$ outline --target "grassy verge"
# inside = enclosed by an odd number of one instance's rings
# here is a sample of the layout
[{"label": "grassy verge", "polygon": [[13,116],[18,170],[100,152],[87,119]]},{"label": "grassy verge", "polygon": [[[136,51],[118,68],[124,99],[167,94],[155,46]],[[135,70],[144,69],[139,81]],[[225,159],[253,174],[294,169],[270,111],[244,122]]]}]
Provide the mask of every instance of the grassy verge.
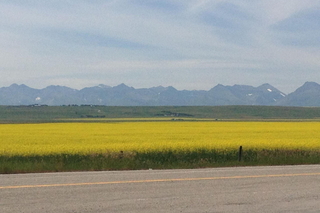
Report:
[{"label": "grassy verge", "polygon": [[50,155],[40,156],[0,156],[0,174],[17,173],[46,172],[81,171],[117,170],[156,169],[197,168],[231,166],[277,165],[312,164],[320,164],[320,151],[300,150],[244,150],[241,163],[238,160],[238,150],[230,151],[199,150],[191,152],[174,152],[170,151],[162,152],[136,153],[92,154],[91,155],[69,154]]}]

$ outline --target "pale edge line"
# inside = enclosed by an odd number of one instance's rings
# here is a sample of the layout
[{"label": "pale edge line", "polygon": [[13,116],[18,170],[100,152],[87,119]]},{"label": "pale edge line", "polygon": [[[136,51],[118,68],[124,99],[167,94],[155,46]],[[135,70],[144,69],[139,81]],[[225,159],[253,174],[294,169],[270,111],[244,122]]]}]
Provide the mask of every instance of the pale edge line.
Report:
[{"label": "pale edge line", "polygon": [[276,177],[285,177],[306,176],[313,176],[320,175],[320,173],[299,173],[297,174],[282,174],[264,175],[242,176],[235,176],[215,177],[193,178],[186,178],[170,179],[138,180],[119,181],[101,182],[76,183],[59,184],[55,184],[33,185],[29,185],[7,186],[0,186],[0,189],[8,189],[27,188],[32,188],[51,187],[72,186],[98,185],[117,184],[138,183],[143,183],[162,182],[166,182],[187,181],[208,180],[215,180],[232,179],[236,179],[255,178]]}]

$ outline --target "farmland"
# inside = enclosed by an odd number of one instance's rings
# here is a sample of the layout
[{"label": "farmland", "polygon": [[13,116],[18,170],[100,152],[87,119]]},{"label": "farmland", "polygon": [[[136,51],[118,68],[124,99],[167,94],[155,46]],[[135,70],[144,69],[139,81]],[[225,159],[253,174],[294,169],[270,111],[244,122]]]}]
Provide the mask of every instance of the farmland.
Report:
[{"label": "farmland", "polygon": [[105,122],[109,120],[120,119],[124,120],[130,118],[130,120],[135,119],[166,119],[175,117],[192,120],[200,119],[237,120],[264,120],[273,119],[282,120],[291,119],[298,120],[304,119],[320,120],[320,107],[288,107],[266,106],[170,106],[148,107],[135,107],[113,106],[75,106],[0,106],[0,123],[33,123],[72,122],[70,121],[79,122],[80,119],[84,122]]},{"label": "farmland", "polygon": [[[58,171],[95,170],[166,168],[190,168],[224,166],[297,164],[312,163],[320,163],[320,122],[283,122],[239,121],[235,122],[207,121],[200,120],[196,121],[142,121],[136,120],[134,122],[126,120],[121,122],[78,122],[46,123],[18,124],[0,124],[0,173]],[[244,152],[242,161],[238,163],[238,151],[239,145],[243,147]]]}]

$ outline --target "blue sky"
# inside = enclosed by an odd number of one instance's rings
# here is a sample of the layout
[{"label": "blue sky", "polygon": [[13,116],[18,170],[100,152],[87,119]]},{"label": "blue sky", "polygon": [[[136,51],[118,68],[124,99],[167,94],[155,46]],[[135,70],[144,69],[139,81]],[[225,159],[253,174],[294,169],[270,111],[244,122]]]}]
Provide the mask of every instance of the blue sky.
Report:
[{"label": "blue sky", "polygon": [[115,86],[122,83],[138,88],[144,88],[156,86],[173,86],[178,89],[199,90],[207,90],[218,84],[230,85],[239,84],[257,86],[267,82],[286,93],[292,92],[307,81],[320,82],[320,1],[316,0],[182,0],[71,0],[1,0],[0,5],[0,87],[8,86],[13,83],[24,84],[34,88],[43,88],[49,85],[61,85],[79,89],[100,84]]}]

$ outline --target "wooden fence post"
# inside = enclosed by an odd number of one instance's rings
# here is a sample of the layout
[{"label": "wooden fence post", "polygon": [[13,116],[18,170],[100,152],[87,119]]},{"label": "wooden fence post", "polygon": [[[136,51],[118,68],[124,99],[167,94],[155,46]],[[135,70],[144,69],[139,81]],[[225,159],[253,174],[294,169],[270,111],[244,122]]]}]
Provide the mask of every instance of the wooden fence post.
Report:
[{"label": "wooden fence post", "polygon": [[242,152],[242,146],[239,147],[238,159],[239,163],[242,159],[242,154],[243,150]]}]

